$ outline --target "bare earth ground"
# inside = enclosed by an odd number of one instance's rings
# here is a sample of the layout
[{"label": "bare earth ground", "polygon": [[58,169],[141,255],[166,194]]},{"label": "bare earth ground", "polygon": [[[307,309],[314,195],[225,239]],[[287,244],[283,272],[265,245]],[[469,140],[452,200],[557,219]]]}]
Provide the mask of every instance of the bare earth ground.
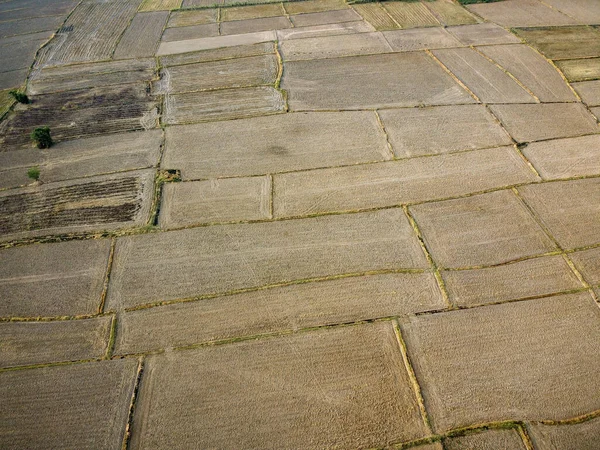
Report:
[{"label": "bare earth ground", "polygon": [[[0,0],[0,316],[0,449],[103,448],[361,448],[589,450],[600,449],[600,127],[600,2],[596,0],[512,0],[463,6],[452,0],[348,4],[341,0],[314,0],[241,6],[226,0],[124,0]],[[49,125],[56,145],[46,151],[31,147],[30,130]],[[30,105],[13,104],[7,90],[21,86],[30,95]],[[27,178],[30,167],[39,167],[41,183]]]}]

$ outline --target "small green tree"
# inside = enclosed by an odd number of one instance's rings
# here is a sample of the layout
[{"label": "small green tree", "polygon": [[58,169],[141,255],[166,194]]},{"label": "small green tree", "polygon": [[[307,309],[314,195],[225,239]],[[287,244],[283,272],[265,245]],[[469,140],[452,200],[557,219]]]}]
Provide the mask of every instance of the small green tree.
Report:
[{"label": "small green tree", "polygon": [[24,93],[16,90],[12,90],[8,93],[18,102],[24,104],[28,104],[29,100],[28,96]]},{"label": "small green tree", "polygon": [[36,181],[38,181],[40,176],[40,169],[37,167],[32,167],[30,168],[29,168],[27,173],[28,177]]},{"label": "small green tree", "polygon": [[46,127],[41,127],[37,128],[31,133],[31,137],[32,141],[36,144],[39,149],[49,148],[53,143],[51,136],[49,127],[45,126]]}]

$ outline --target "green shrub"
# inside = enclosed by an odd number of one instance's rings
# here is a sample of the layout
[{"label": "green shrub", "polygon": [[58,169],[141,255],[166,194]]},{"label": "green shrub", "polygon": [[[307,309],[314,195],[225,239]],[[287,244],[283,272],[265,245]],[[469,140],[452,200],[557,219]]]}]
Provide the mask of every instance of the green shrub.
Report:
[{"label": "green shrub", "polygon": [[41,127],[37,128],[31,133],[31,137],[32,141],[36,144],[39,149],[49,148],[53,143],[51,136],[49,127],[45,126],[46,127]]},{"label": "green shrub", "polygon": [[32,167],[30,168],[29,168],[27,173],[28,177],[36,181],[39,180],[40,174],[40,169],[37,167]]},{"label": "green shrub", "polygon": [[29,102],[28,96],[24,93],[16,90],[12,90],[8,93],[18,102],[24,104],[28,104]]}]

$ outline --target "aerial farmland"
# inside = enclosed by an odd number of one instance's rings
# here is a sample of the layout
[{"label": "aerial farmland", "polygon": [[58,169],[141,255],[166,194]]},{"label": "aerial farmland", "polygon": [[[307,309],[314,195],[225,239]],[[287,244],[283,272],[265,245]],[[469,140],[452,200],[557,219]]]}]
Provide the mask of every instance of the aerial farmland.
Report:
[{"label": "aerial farmland", "polygon": [[0,449],[95,449],[204,448],[259,449],[388,448],[426,450],[598,450],[600,435],[600,0],[410,0],[385,2],[329,0],[0,0]]}]

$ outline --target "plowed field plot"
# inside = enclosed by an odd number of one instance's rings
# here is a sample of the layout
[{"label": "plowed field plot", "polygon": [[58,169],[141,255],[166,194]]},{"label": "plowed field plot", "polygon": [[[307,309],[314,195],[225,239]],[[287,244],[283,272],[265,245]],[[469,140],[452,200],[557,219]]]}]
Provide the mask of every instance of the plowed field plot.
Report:
[{"label": "plowed field plot", "polygon": [[283,112],[285,107],[285,101],[281,92],[271,87],[265,86],[240,89],[226,89],[214,91],[170,95],[166,101],[165,112],[165,123],[174,124],[194,123],[215,120],[233,119],[237,118],[250,117]]},{"label": "plowed field plot", "polygon": [[172,67],[164,70],[160,83],[166,83],[168,92],[177,93],[189,92],[212,89],[241,87],[274,84],[277,78],[278,64],[275,54],[253,57],[185,65]]},{"label": "plowed field plot", "polygon": [[154,12],[140,13],[135,16],[131,24],[119,42],[114,54],[115,59],[136,57],[153,56],[169,14],[167,11],[156,11]]},{"label": "plowed field plot", "polygon": [[217,22],[218,9],[206,9],[202,10],[181,11],[173,12],[170,16],[166,27],[181,27],[213,23]]},{"label": "plowed field plot", "polygon": [[161,66],[167,67],[188,64],[222,60],[249,57],[275,53],[275,45],[272,41],[254,44],[220,48],[216,49],[193,52],[164,56],[159,58]]},{"label": "plowed field plot", "polygon": [[156,129],[149,131],[118,133],[62,142],[44,150],[30,149],[16,151],[0,152],[0,188],[10,188],[30,184],[32,180],[28,178],[27,173],[28,168],[35,166],[39,167],[42,174],[40,179],[45,183],[119,172],[152,167],[158,162],[163,131]]},{"label": "plowed field plot", "polygon": [[101,0],[93,0],[87,2],[83,2],[77,7],[50,44],[41,55],[41,63],[54,65],[74,62],[97,61],[107,59],[111,57],[121,36],[128,26],[136,13],[141,0],[128,0],[116,2],[105,2]]},{"label": "plowed field plot", "polygon": [[52,183],[45,185],[8,191],[0,193],[0,210],[4,212],[0,220],[0,232],[2,241],[56,233],[64,233],[91,230],[113,229],[126,226],[143,225],[147,220],[152,200],[154,173],[153,169],[124,175],[90,178],[73,182]]},{"label": "plowed field plot", "polygon": [[18,108],[6,124],[4,135],[0,140],[3,150],[7,150],[30,146],[30,134],[33,129],[40,126],[50,126],[53,140],[57,141],[105,133],[153,128],[151,121],[144,120],[156,109],[156,101],[146,91],[146,86],[140,84],[109,88],[90,89],[34,96],[30,105]]},{"label": "plowed field plot", "polygon": [[153,79],[157,63],[151,58],[145,58],[136,60],[116,61],[50,67],[35,71],[31,74],[28,89],[28,94],[42,94],[104,86],[121,85],[129,83],[149,81]]}]

